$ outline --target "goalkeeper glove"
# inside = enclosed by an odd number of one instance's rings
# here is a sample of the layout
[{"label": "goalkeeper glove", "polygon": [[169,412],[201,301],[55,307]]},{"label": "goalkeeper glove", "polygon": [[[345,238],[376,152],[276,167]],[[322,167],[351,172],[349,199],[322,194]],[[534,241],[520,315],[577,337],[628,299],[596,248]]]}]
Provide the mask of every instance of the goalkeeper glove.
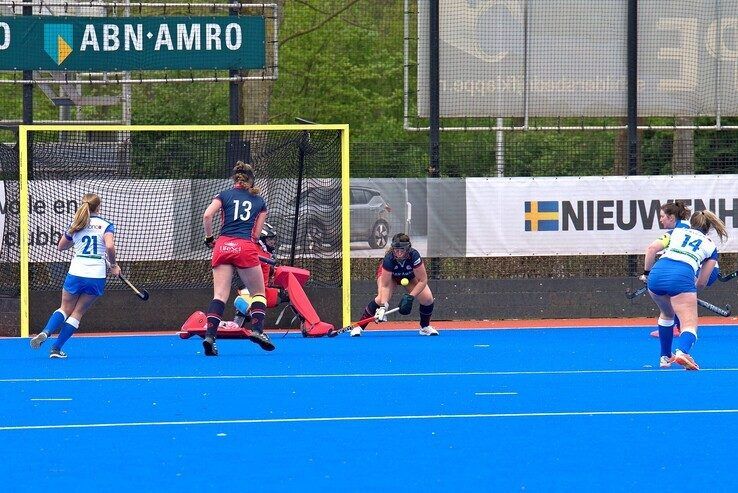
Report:
[{"label": "goalkeeper glove", "polygon": [[384,303],[384,305],[379,307],[376,311],[375,314],[374,319],[376,323],[386,322],[387,321],[386,312],[389,308],[389,304],[388,303]]},{"label": "goalkeeper glove", "polygon": [[406,293],[402,298],[399,304],[399,313],[403,315],[407,315],[411,313],[414,300],[414,297],[411,295]]}]

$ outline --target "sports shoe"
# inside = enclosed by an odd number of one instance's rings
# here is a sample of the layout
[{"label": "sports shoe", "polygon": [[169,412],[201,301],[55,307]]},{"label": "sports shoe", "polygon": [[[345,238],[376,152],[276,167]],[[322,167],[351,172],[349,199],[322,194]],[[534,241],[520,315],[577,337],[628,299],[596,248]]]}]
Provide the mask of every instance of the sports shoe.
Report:
[{"label": "sports shoe", "polygon": [[692,357],[687,353],[677,350],[675,355],[673,359],[674,362],[682,366],[687,370],[699,370],[699,367]]},{"label": "sports shoe", "polygon": [[250,335],[248,335],[248,339],[257,344],[265,351],[272,351],[276,348],[266,333],[257,331],[252,329]]},{"label": "sports shoe", "polygon": [[31,339],[30,342],[30,347],[33,349],[37,349],[46,341],[48,337],[47,333],[42,331]]},{"label": "sports shoe", "polygon": [[356,326],[351,329],[350,334],[351,337],[360,337],[362,334],[363,330],[360,326]]},{"label": "sports shoe", "polygon": [[[680,331],[679,327],[675,325],[673,328],[673,337],[679,337],[680,335]],[[655,338],[659,338],[659,333],[658,329],[653,331],[650,334],[650,336]]]},{"label": "sports shoe", "polygon": [[67,354],[60,349],[54,348],[52,348],[49,354],[49,358],[63,359],[67,358]]},{"label": "sports shoe", "polygon": [[440,334],[439,333],[436,329],[429,325],[425,327],[421,327],[419,331],[419,334],[423,336],[437,336]]},{"label": "sports shoe", "polygon": [[204,354],[207,356],[218,356],[218,350],[216,345],[215,338],[211,336],[206,336],[203,341]]},{"label": "sports shoe", "polygon": [[659,367],[662,368],[669,368],[674,360],[674,356],[669,356],[661,356],[659,362]]}]

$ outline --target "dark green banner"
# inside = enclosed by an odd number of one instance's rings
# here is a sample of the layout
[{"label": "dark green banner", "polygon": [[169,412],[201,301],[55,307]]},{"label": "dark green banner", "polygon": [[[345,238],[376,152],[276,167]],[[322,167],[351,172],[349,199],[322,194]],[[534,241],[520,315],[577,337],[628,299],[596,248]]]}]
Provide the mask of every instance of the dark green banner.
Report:
[{"label": "dark green banner", "polygon": [[0,70],[112,71],[192,69],[259,69],[265,66],[265,19],[259,16],[107,18],[89,17],[50,17],[46,16],[0,17]]}]

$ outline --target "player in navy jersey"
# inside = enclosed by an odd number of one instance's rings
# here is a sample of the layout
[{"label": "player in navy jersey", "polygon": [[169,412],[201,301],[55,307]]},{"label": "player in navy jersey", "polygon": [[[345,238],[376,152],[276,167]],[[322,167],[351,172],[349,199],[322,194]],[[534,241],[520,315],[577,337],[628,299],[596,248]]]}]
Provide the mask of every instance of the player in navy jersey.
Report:
[{"label": "player in navy jersey", "polygon": [[[649,248],[657,248],[656,253],[659,253],[663,248],[664,241],[665,237],[670,235],[674,229],[681,228],[690,228],[689,220],[692,213],[681,200],[662,205],[660,209],[659,220],[663,228],[669,230],[655,242],[650,245]],[[711,286],[719,277],[720,274],[719,265],[716,264],[708,281],[707,286]],[[673,329],[673,336],[678,337],[680,333],[680,326],[678,317],[675,317]],[[651,337],[659,338],[659,330],[657,329],[650,333]],[[646,276],[641,276],[643,281],[646,282]]]},{"label": "player in navy jersey", "polygon": [[[407,279],[406,292],[399,305],[401,314],[406,315],[411,313],[413,301],[417,299],[419,303],[420,327],[419,334],[426,336],[438,336],[438,331],[430,325],[430,321],[434,306],[434,300],[433,295],[428,285],[428,278],[425,266],[419,252],[412,247],[409,236],[403,233],[397,233],[393,238],[390,246],[377,270],[377,280],[378,292],[376,296],[365,308],[361,319],[373,317],[376,323],[386,321],[385,313],[389,307],[389,302],[397,285],[402,286],[403,279]],[[363,330],[369,322],[353,328],[350,333],[352,337],[361,336]]]},{"label": "player in navy jersey", "polygon": [[83,196],[82,201],[75,214],[72,224],[58,242],[57,249],[61,251],[74,247],[74,254],[63,286],[61,305],[49,318],[44,329],[30,340],[31,347],[36,350],[53,334],[60,328],[60,332],[53,345],[49,357],[63,359],[67,357],[62,347],[78,328],[82,317],[99,296],[103,295],[108,265],[112,275],[120,275],[120,268],[116,262],[116,254],[114,238],[115,230],[113,224],[99,216],[101,200],[97,194],[89,193]]},{"label": "player in navy jersey", "polygon": [[[212,262],[214,296],[207,310],[207,321],[206,336],[203,341],[205,356],[218,356],[218,351],[215,339],[229,297],[234,269],[238,272],[240,278],[252,297],[249,312],[252,330],[249,339],[269,352],[275,348],[267,335],[263,331],[266,303],[264,282],[259,256],[262,250],[259,244],[259,239],[267,214],[267,205],[255,183],[255,176],[252,166],[239,161],[233,169],[234,186],[216,195],[203,214],[203,222],[206,246],[213,249]],[[219,236],[215,241],[213,234],[213,219],[220,210],[223,224]]]},{"label": "player in navy jersey", "polygon": [[[716,246],[707,235],[710,229],[714,229],[722,241],[728,237],[724,223],[711,211],[700,211],[691,215],[690,228],[675,228],[671,233],[652,243],[646,251],[644,266],[644,274],[647,278],[649,293],[658,306],[660,311],[658,323],[661,352],[659,364],[661,368],[668,368],[673,361],[689,370],[696,370],[700,368],[689,353],[697,338],[697,290],[705,288],[717,262],[718,254]],[[681,325],[681,334],[678,339],[676,350],[672,353],[674,314],[679,317]],[[659,246],[664,252],[657,262],[656,253]]]}]

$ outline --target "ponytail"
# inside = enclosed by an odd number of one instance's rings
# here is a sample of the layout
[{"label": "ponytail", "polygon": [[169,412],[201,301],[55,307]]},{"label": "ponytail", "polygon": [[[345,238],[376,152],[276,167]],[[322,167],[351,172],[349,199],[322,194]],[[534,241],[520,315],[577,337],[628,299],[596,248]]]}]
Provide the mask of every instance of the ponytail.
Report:
[{"label": "ponytail", "polygon": [[260,189],[255,186],[255,174],[252,166],[241,161],[238,161],[233,169],[233,179],[235,184],[245,189],[254,195],[258,195],[260,193]]},{"label": "ponytail", "polygon": [[76,212],[71,227],[70,225],[69,233],[75,233],[87,227],[89,223],[91,215],[97,211],[101,201],[99,195],[92,193],[88,193],[83,196],[82,201]]},{"label": "ponytail", "polygon": [[691,227],[700,231],[705,234],[709,233],[710,227],[714,228],[721,240],[724,241],[728,238],[727,230],[724,224],[717,215],[712,212],[707,210],[703,210],[694,213],[691,218],[690,223]]}]

